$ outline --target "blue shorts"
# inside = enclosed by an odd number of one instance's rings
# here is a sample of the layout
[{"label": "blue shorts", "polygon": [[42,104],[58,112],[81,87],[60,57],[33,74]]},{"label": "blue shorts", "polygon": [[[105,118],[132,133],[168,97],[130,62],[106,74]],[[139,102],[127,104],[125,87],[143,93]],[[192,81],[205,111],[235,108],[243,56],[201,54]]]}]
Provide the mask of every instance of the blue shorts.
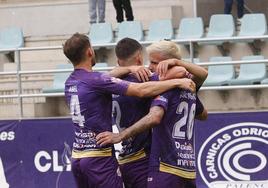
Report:
[{"label": "blue shorts", "polygon": [[72,171],[78,188],[123,188],[123,184],[122,179],[118,174],[118,164],[115,158],[116,157],[87,157],[89,158],[73,159],[72,160]]},{"label": "blue shorts", "polygon": [[163,172],[157,171],[150,171],[148,177],[148,181],[147,188],[196,188],[195,181],[194,179],[187,179],[171,174]]},{"label": "blue shorts", "polygon": [[144,158],[136,161],[120,165],[120,170],[122,174],[123,181],[125,186],[125,188],[146,188],[147,186],[148,168],[149,163],[149,159],[148,158]]}]

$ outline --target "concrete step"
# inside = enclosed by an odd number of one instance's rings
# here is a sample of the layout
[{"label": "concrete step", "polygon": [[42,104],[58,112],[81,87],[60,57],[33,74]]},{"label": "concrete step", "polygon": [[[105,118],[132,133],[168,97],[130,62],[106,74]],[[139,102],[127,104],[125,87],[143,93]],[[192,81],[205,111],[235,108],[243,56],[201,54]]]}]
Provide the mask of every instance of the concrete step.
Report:
[{"label": "concrete step", "polygon": [[268,93],[268,89],[236,89],[238,90],[220,91],[201,91],[199,92],[199,96],[204,105],[206,109],[211,112],[236,111],[246,111],[267,110],[268,108],[268,99],[267,97]]},{"label": "concrete step", "polygon": [[[66,0],[64,1],[23,1],[16,3],[9,3],[0,4],[0,17],[5,18],[4,20],[0,22],[0,28],[12,25],[17,25],[23,27],[24,36],[28,37],[35,36],[54,36],[69,35],[75,33],[75,32],[88,33],[89,29],[89,24],[88,1],[84,0],[80,0],[74,1]],[[166,0],[168,1],[152,0],[137,0],[135,1],[131,1],[135,19],[143,22],[145,30],[151,21],[159,19],[173,19],[176,25],[181,18],[181,17],[192,16],[191,6],[192,2],[188,1]],[[106,6],[106,21],[112,23],[114,27],[117,27],[115,12],[112,1],[107,1]]]},{"label": "concrete step", "polygon": [[[28,61],[22,61],[21,66],[21,70],[25,71],[36,70],[45,70],[56,69],[56,66],[60,64],[68,63],[69,62],[59,61],[50,61],[44,56],[40,56],[36,54],[34,54],[28,53],[30,54],[25,55],[25,60],[27,59]],[[14,63],[5,63],[3,66],[3,71],[7,72],[8,71],[16,71],[17,69],[17,65]],[[40,58],[40,60],[34,60],[37,59]],[[46,53],[50,53],[49,51]],[[57,54],[60,55],[60,53]],[[41,60],[42,59],[44,60]]]},{"label": "concrete step", "polygon": [[[64,97],[52,97],[48,98],[43,98],[43,101],[39,100],[31,103],[26,103],[24,100],[23,107],[23,116],[24,118],[43,117],[54,117],[65,116],[69,116],[69,110],[67,105],[66,104]],[[0,119],[11,119],[18,118],[20,113],[20,111],[19,107],[17,103],[8,103],[4,104],[0,104]]]}]

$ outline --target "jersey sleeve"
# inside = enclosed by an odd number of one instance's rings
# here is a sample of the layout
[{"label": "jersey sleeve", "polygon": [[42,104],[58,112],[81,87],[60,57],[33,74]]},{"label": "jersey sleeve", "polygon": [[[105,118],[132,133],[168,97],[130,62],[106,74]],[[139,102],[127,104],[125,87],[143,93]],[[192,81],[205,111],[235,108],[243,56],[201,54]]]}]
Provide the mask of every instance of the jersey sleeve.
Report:
[{"label": "jersey sleeve", "polygon": [[125,95],[125,94],[130,83],[131,82],[126,81],[116,78],[112,77],[107,74],[103,73],[104,74],[100,74],[100,75],[95,81],[93,84],[93,88],[94,87],[97,89],[106,93],[109,93],[121,95]]},{"label": "jersey sleeve", "polygon": [[196,98],[196,115],[197,115],[201,114],[204,110],[204,107],[198,96]]},{"label": "jersey sleeve", "polygon": [[153,73],[150,77],[150,79],[149,77],[150,81],[159,81],[159,75],[157,73]]},{"label": "jersey sleeve", "polygon": [[166,111],[167,111],[168,105],[168,97],[167,93],[162,93],[164,94],[159,95],[152,100],[151,107],[157,106],[161,107]]}]

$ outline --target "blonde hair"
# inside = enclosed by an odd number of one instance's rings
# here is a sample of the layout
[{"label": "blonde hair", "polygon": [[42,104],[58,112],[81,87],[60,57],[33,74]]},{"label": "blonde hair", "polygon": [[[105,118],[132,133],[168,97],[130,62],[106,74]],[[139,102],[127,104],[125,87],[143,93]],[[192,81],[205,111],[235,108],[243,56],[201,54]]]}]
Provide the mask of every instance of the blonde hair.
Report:
[{"label": "blonde hair", "polygon": [[175,43],[171,41],[160,41],[152,44],[147,47],[146,50],[148,54],[155,53],[160,53],[164,58],[168,59],[172,58],[181,59],[181,55],[179,46]]}]

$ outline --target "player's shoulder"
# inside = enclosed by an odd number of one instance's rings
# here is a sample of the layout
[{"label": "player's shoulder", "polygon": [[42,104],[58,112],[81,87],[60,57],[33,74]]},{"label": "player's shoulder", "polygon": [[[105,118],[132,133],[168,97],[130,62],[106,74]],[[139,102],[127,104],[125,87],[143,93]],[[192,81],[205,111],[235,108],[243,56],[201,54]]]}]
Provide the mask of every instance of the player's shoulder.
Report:
[{"label": "player's shoulder", "polygon": [[131,82],[139,83],[140,82],[134,74],[131,73],[127,75],[123,77],[122,76],[122,80],[128,81]]},{"label": "player's shoulder", "polygon": [[108,73],[96,72],[91,72],[90,77],[90,79],[94,81],[94,83],[97,83],[102,82],[108,80],[112,79],[111,78],[111,77]]},{"label": "player's shoulder", "polygon": [[178,98],[178,96],[181,96],[184,92],[188,92],[186,90],[179,88],[173,88],[175,89],[171,89],[163,93],[162,95],[166,97],[167,98]]},{"label": "player's shoulder", "polygon": [[[139,81],[138,78],[133,74],[131,73],[122,78],[122,80],[128,81],[131,82],[141,83],[143,81]],[[149,77],[149,81],[159,81],[159,75],[156,73],[151,73],[151,75]]]}]

